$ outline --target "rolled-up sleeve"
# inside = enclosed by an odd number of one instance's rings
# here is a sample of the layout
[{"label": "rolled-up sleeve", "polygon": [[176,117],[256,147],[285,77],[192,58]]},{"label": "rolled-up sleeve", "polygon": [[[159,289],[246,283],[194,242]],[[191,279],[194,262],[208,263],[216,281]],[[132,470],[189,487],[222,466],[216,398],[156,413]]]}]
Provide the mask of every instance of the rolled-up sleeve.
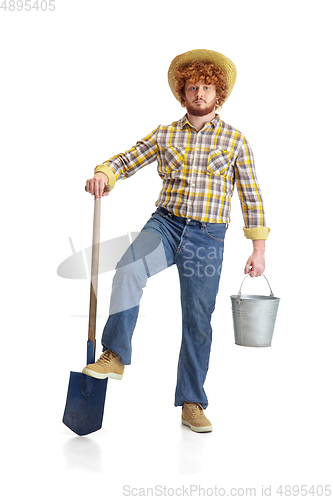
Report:
[{"label": "rolled-up sleeve", "polygon": [[252,240],[261,239],[267,239],[270,231],[266,224],[264,206],[261,192],[256,175],[253,153],[247,140],[244,138],[240,151],[236,159],[235,166],[235,174],[237,187],[245,226],[243,229],[245,237]]},{"label": "rolled-up sleeve", "polygon": [[157,148],[157,135],[159,127],[157,127],[154,131],[143,139],[137,142],[136,145],[129,150],[122,154],[119,154],[114,156],[102,164],[98,165],[95,169],[95,173],[102,172],[106,174],[109,179],[109,184],[113,183],[113,186],[116,180],[128,178],[136,173],[140,169],[156,160],[158,155]]}]

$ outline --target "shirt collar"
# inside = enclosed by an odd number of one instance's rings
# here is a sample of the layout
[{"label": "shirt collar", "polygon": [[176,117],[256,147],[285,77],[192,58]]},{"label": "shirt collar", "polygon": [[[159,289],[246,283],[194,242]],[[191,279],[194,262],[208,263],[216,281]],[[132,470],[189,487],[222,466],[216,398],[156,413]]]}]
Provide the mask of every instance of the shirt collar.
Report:
[{"label": "shirt collar", "polygon": [[[216,114],[214,119],[209,122],[206,123],[205,127],[208,125],[210,125],[214,128],[218,128],[220,126],[221,122],[221,120],[218,114]],[[190,128],[194,128],[193,127],[188,120],[187,115],[186,113],[183,118],[180,121],[180,128],[183,129],[187,124]]]}]

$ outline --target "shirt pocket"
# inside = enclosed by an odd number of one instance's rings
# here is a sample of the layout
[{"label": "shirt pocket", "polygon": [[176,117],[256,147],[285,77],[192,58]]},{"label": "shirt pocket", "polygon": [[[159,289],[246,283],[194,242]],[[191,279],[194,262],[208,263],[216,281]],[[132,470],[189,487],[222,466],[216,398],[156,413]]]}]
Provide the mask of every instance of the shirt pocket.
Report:
[{"label": "shirt pocket", "polygon": [[231,160],[231,153],[227,150],[223,150],[218,149],[214,150],[211,150],[208,157],[207,166],[207,171],[209,174],[218,175],[222,176],[225,175],[229,167]]},{"label": "shirt pocket", "polygon": [[185,148],[171,146],[165,148],[164,153],[161,159],[161,163],[158,168],[159,172],[162,177],[178,178],[183,177],[184,165]]}]

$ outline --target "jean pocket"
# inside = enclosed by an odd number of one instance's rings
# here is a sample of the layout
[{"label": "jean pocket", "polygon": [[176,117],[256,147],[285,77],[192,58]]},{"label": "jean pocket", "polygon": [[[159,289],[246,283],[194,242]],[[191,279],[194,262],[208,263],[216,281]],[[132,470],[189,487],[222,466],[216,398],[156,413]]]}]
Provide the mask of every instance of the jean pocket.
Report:
[{"label": "jean pocket", "polygon": [[226,231],[228,226],[226,223],[207,223],[205,226],[205,232],[208,237],[212,239],[217,241],[224,242],[225,236]]}]

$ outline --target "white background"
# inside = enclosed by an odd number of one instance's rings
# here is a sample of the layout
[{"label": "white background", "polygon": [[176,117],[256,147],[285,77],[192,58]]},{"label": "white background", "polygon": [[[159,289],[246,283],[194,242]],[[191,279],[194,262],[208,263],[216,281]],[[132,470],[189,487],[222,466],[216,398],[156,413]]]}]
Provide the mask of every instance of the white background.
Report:
[{"label": "white background", "polygon": [[[272,495],[279,485],[327,485],[332,483],[332,411],[331,232],[332,43],[330,1],[283,1],[157,1],[55,0],[55,12],[0,10],[1,75],[0,88],[1,185],[2,339],[2,456],[5,461],[5,498],[122,498],[125,489],[164,486],[171,488],[193,485],[209,488],[256,488],[259,497],[262,487],[272,486]],[[91,245],[93,200],[83,189],[97,164],[127,149],[157,126],[181,118],[184,112],[169,90],[166,76],[170,62],[177,54],[200,47],[222,52],[235,62],[239,76],[220,117],[244,133],[253,148],[271,234],[267,242],[266,273],[275,294],[281,298],[272,347],[264,349],[245,348],[234,345],[230,295],[238,292],[252,244],[242,236],[243,221],[236,193],[226,241],[223,275],[213,320],[214,338],[206,389],[210,403],[206,413],[214,425],[214,433],[199,435],[180,425],[180,409],[173,406],[181,328],[177,271],[173,268],[153,278],[147,285],[133,342],[133,359],[121,382],[109,381],[102,431],[80,439],[61,423],[70,371],[80,371],[85,363],[89,293],[88,280],[65,280],[56,275],[58,265],[71,254],[68,236],[78,251]],[[140,230],[153,210],[161,184],[154,163],[118,185],[102,205],[102,240]],[[112,272],[100,276],[97,345],[107,316]],[[265,279],[245,281],[244,293],[268,293]]]}]

